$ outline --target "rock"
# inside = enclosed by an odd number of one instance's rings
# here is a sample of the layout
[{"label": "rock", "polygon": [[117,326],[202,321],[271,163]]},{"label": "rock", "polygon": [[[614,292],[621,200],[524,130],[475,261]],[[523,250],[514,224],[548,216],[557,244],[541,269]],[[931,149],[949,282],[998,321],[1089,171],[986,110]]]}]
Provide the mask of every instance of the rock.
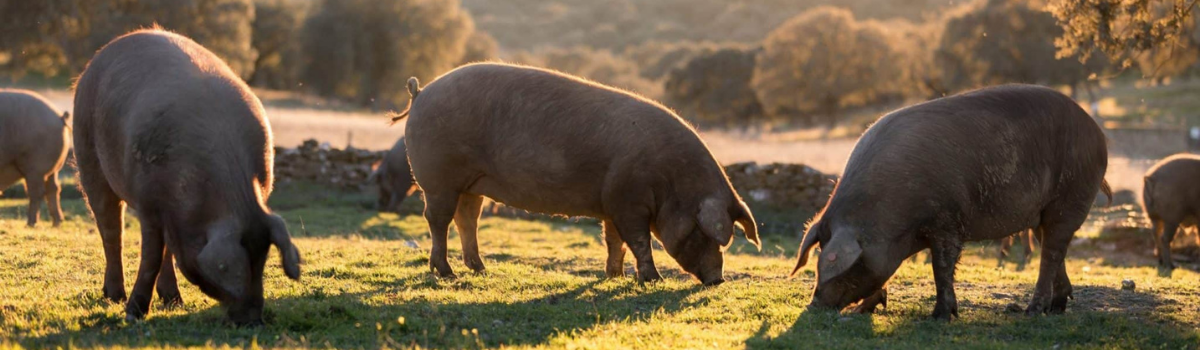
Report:
[{"label": "rock", "polygon": [[1135,290],[1136,286],[1136,284],[1133,280],[1129,279],[1123,279],[1121,289],[1131,291]]}]

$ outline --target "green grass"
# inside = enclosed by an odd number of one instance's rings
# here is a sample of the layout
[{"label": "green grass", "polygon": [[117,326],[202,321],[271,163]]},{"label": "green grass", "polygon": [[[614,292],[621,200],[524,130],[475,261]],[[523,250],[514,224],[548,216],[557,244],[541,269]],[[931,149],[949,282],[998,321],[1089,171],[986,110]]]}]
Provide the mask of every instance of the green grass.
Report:
[{"label": "green grass", "polygon": [[[280,186],[271,203],[286,219],[304,258],[302,282],[285,279],[273,250],[266,277],[266,327],[237,328],[225,323],[220,307],[187,282],[180,282],[185,304],[176,310],[153,310],[143,322],[125,323],[122,306],[104,300],[100,293],[103,257],[99,237],[80,199],[65,200],[68,221],[60,228],[24,226],[25,199],[0,199],[0,347],[190,347],[194,346],[364,348],[751,348],[1054,348],[1196,348],[1200,343],[1200,273],[1180,269],[1170,279],[1159,277],[1152,266],[1107,259],[1084,242],[1074,249],[1067,266],[1077,291],[1066,315],[1031,317],[1004,312],[1009,303],[1026,304],[1037,270],[996,269],[990,246],[972,245],[959,266],[957,290],[962,318],[948,324],[928,319],[935,295],[930,267],[921,260],[906,262],[891,283],[889,308],[873,316],[806,311],[814,283],[812,266],[792,280],[784,275],[792,269],[797,241],[793,238],[769,237],[762,252],[755,252],[741,238],[726,257],[726,284],[706,289],[688,278],[662,250],[654,254],[665,281],[640,286],[631,278],[603,278],[604,249],[598,226],[587,220],[528,221],[488,217],[481,222],[480,243],[489,272],[471,274],[459,260],[450,260],[460,277],[454,280],[437,279],[428,274],[428,241],[424,220],[415,215],[379,214],[369,210],[370,195],[333,193],[304,185]],[[133,286],[139,240],[136,220],[130,220],[124,240],[126,286]],[[1122,278],[1137,281],[1136,291],[1120,290]],[[452,236],[451,256],[459,257],[457,236]],[[412,200],[407,209],[419,210],[419,201]],[[625,266],[632,273],[631,255]]]}]

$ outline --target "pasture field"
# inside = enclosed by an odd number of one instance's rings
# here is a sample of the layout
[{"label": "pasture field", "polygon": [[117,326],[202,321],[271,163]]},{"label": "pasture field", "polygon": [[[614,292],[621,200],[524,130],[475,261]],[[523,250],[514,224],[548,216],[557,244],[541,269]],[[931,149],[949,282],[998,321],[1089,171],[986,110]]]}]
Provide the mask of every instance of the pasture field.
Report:
[{"label": "pasture field", "polygon": [[[69,219],[57,229],[44,222],[32,229],[24,227],[25,198],[0,199],[0,348],[112,347],[123,348],[231,347],[324,348],[743,348],[751,349],[826,348],[1131,348],[1194,349],[1200,346],[1200,273],[1179,268],[1170,279],[1159,276],[1149,259],[1109,254],[1097,244],[1092,224],[1081,231],[1067,264],[1076,294],[1065,315],[1029,317],[1006,311],[1012,303],[1024,307],[1036,278],[1036,269],[996,268],[994,245],[972,244],[959,265],[957,289],[962,318],[947,324],[929,319],[935,295],[930,265],[921,256],[904,264],[891,282],[889,307],[873,316],[806,310],[815,281],[813,266],[806,267],[796,278],[787,278],[795,260],[797,237],[766,237],[760,253],[739,236],[726,255],[726,284],[704,288],[688,278],[662,250],[655,251],[656,263],[667,280],[639,286],[632,278],[606,279],[603,272],[604,251],[599,226],[590,220],[561,219],[533,221],[489,217],[481,221],[480,246],[489,271],[471,274],[459,260],[450,260],[460,277],[452,280],[434,278],[429,272],[427,228],[414,198],[405,204],[409,215],[379,214],[369,208],[369,194],[334,192],[300,183],[279,186],[270,205],[285,218],[304,259],[301,283],[285,279],[273,248],[266,275],[266,325],[260,328],[237,328],[225,323],[221,307],[184,280],[181,284],[185,305],[171,310],[154,309],[143,322],[124,322],[123,306],[101,298],[102,256],[101,243],[82,200],[68,189],[64,207]],[[125,231],[124,254],[126,286],[131,289],[138,259],[139,226],[131,214]],[[458,257],[457,236],[451,234],[451,256]],[[1134,280],[1136,290],[1122,290],[1122,279]],[[632,256],[627,256],[627,274],[632,275]]]}]

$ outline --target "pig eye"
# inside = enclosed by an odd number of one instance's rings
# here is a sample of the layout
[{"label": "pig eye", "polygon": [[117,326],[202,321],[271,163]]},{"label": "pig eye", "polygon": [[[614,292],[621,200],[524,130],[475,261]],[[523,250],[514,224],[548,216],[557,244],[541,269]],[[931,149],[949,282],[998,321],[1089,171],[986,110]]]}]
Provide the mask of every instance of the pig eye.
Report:
[{"label": "pig eye", "polygon": [[227,268],[226,264],[222,263],[221,262],[218,266],[219,271],[225,272],[226,270],[227,272]]}]

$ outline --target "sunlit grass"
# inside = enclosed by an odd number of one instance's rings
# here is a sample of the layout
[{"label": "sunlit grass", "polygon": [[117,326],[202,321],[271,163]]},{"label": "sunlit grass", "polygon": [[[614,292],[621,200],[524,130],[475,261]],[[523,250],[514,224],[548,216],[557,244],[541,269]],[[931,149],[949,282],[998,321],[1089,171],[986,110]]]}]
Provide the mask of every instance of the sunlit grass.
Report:
[{"label": "sunlit grass", "polygon": [[[247,346],[369,348],[469,348],[509,346],[523,348],[901,348],[1016,347],[1195,348],[1200,342],[1200,290],[1197,272],[1178,270],[1171,279],[1158,277],[1152,265],[1111,265],[1086,246],[1074,248],[1067,267],[1077,291],[1066,315],[1031,317],[1004,312],[1010,303],[1025,306],[1036,278],[1036,259],[1027,270],[995,269],[993,246],[971,245],[959,266],[957,290],[962,318],[949,324],[928,320],[935,294],[930,269],[923,256],[905,263],[891,283],[889,308],[874,317],[807,311],[815,276],[810,265],[794,279],[784,277],[794,264],[795,238],[768,237],[760,254],[739,238],[726,261],[727,284],[703,288],[686,276],[664,252],[656,250],[655,259],[667,280],[640,286],[630,278],[603,278],[604,249],[599,228],[590,222],[566,220],[538,221],[486,218],[481,222],[480,245],[489,271],[472,274],[461,261],[456,236],[451,235],[451,265],[461,277],[454,280],[436,279],[428,273],[428,241],[424,219],[414,215],[378,214],[368,209],[369,195],[332,193],[308,186],[280,187],[272,204],[286,218],[304,259],[302,282],[285,279],[273,251],[266,274],[267,326],[260,328],[236,328],[225,323],[219,306],[185,281],[181,283],[185,306],[172,310],[154,309],[144,322],[125,323],[122,306],[103,300],[100,291],[103,260],[100,240],[80,200],[65,201],[69,219],[61,228],[23,226],[24,199],[0,199],[0,343],[35,348],[63,346]],[[139,240],[136,221],[131,219],[124,240],[126,288],[133,286]],[[1137,282],[1136,291],[1120,290],[1123,278]],[[632,274],[631,255],[625,267]]]}]

